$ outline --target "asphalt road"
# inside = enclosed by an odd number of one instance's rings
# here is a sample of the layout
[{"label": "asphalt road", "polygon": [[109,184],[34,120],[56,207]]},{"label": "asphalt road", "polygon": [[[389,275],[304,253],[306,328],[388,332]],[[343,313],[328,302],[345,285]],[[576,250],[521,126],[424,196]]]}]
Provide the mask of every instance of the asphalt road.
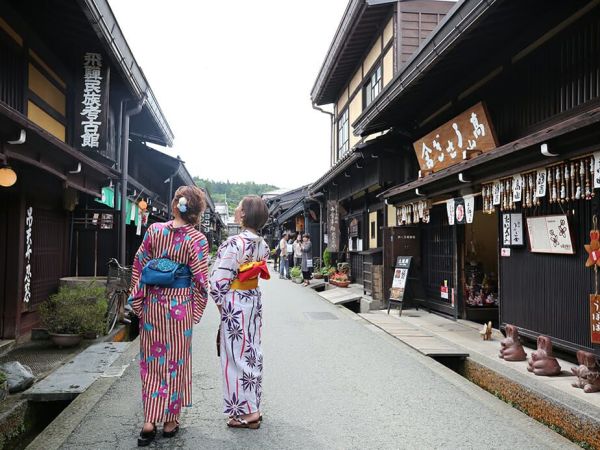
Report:
[{"label": "asphalt road", "polygon": [[[562,437],[519,412],[432,360],[417,353],[343,308],[332,306],[310,290],[276,278],[263,284],[264,312],[263,342],[265,357],[263,405],[264,421],[259,431],[227,429],[222,413],[220,369],[214,346],[214,336],[218,322],[216,307],[209,303],[203,322],[194,329],[194,407],[183,412],[181,433],[172,440],[158,439],[153,448],[222,449],[338,449],[365,448],[526,449],[576,448]],[[142,420],[139,376],[134,362],[98,401],[62,445],[62,449],[134,449]]]}]

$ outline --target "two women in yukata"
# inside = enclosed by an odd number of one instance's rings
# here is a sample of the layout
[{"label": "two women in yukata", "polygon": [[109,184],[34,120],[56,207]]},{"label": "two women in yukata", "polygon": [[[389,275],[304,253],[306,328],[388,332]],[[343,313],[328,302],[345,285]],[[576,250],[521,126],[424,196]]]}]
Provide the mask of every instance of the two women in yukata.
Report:
[{"label": "two women in yukata", "polygon": [[[181,407],[191,406],[191,370],[193,325],[199,323],[205,309],[209,292],[208,259],[209,248],[207,238],[196,228],[206,206],[205,192],[194,186],[184,186],[177,190],[172,201],[174,219],[165,223],[157,223],[150,226],[134,259],[129,302],[140,321],[140,370],[145,423],[138,438],[138,446],[149,446],[157,435],[157,423],[163,423],[163,437],[172,438],[178,433]],[[266,262],[269,254],[269,248],[258,233],[268,219],[268,208],[259,196],[248,196],[241,201],[235,214],[243,230],[240,234],[229,238],[219,249],[210,279],[210,295],[215,301],[221,314],[220,341],[224,396],[224,413],[229,416],[227,426],[239,428],[259,428],[261,421],[260,408],[263,360],[261,345],[262,307],[258,278],[269,278]],[[173,275],[169,279],[163,275]]]}]

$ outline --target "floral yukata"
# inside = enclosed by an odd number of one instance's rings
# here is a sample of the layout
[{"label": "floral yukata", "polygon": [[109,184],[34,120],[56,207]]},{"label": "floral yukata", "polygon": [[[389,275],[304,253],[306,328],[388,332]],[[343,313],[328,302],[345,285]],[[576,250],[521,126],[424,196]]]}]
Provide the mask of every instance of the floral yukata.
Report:
[{"label": "floral yukata", "polygon": [[263,356],[261,346],[262,308],[260,288],[248,290],[230,290],[232,282],[238,276],[239,265],[249,262],[266,261],[269,255],[269,248],[262,238],[246,230],[240,234],[230,238],[220,246],[210,277],[211,296],[222,309],[221,320],[221,363],[223,372],[224,414],[235,416],[254,413],[260,409],[262,386]]},{"label": "floral yukata", "polygon": [[[192,357],[191,353],[193,325],[199,323],[207,302],[207,286],[208,268],[207,264],[208,244],[205,236],[190,225],[174,228],[171,222],[150,225],[134,260],[131,289],[129,301],[135,313],[139,318],[140,332],[140,371],[142,382],[142,397],[146,422],[170,422],[178,419],[182,406],[191,406],[191,373]],[[164,288],[153,286],[145,286],[140,283],[142,269],[152,258],[165,258],[188,265],[192,274],[192,288]]]}]

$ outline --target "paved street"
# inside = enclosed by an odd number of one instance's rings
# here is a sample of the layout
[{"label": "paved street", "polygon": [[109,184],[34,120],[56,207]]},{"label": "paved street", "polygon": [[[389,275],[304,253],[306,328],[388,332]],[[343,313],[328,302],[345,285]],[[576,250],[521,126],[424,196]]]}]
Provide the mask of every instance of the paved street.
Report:
[{"label": "paved street", "polygon": [[[215,307],[210,303],[202,323],[196,328],[194,370],[194,407],[183,415],[183,431],[172,441],[158,439],[155,448],[225,449],[234,448],[280,449],[295,448],[486,448],[570,448],[572,444],[434,361],[420,355],[346,310],[337,308],[320,299],[314,292],[276,278],[264,284],[265,322],[263,335],[265,358],[263,426],[257,431],[227,429],[221,411],[221,385],[219,377],[219,364],[214,347],[214,336],[218,321]],[[134,448],[142,419],[137,364],[131,364],[124,374],[99,401],[61,448],[68,449],[92,448],[97,449]]]}]

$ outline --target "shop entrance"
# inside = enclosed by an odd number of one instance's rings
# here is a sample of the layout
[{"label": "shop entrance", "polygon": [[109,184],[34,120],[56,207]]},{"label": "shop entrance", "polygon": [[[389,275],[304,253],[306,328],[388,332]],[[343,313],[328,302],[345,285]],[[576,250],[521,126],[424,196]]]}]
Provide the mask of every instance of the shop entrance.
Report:
[{"label": "shop entrance", "polygon": [[462,241],[459,245],[462,255],[461,259],[463,295],[463,317],[469,320],[481,323],[492,321],[494,328],[498,326],[499,315],[498,308],[498,218],[496,213],[490,214],[485,214],[481,211],[475,211],[472,224],[464,224],[464,232],[462,236]]}]

